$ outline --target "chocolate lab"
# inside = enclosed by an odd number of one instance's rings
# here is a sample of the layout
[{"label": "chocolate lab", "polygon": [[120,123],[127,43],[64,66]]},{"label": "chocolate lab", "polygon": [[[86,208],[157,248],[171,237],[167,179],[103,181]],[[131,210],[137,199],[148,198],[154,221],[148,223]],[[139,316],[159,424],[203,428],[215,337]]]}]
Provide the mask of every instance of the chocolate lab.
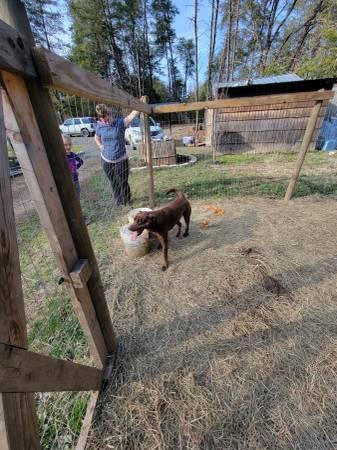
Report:
[{"label": "chocolate lab", "polygon": [[141,212],[136,215],[134,219],[134,223],[129,226],[130,231],[136,231],[139,236],[145,229],[147,229],[160,240],[159,241],[163,250],[163,260],[162,271],[166,270],[168,266],[168,232],[177,224],[179,228],[176,236],[179,237],[181,233],[181,229],[182,225],[180,221],[183,216],[186,226],[183,236],[188,236],[189,230],[189,225],[191,213],[191,206],[185,195],[181,190],[173,188],[167,191],[166,195],[174,191],[176,194],[176,198],[167,206],[158,210],[147,212]]}]

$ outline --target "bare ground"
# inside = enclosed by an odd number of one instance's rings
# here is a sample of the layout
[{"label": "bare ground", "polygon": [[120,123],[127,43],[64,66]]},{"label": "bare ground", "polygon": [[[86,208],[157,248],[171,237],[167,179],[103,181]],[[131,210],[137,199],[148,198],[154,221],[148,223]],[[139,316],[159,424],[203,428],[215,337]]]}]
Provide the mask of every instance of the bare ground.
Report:
[{"label": "bare ground", "polygon": [[124,254],[121,242],[117,238],[110,243],[114,263],[111,270],[111,288],[108,294],[112,315],[119,338],[119,351],[111,383],[101,397],[88,447],[95,449],[337,449],[336,413],[337,369],[337,303],[336,202],[331,199],[312,198],[297,200],[287,206],[280,201],[248,198],[221,202],[215,205],[224,209],[224,216],[218,216],[205,208],[210,202],[194,202],[191,235],[183,240],[172,237],[169,255],[171,265],[165,274],[160,271],[159,252],[155,251],[140,260],[130,260]]}]

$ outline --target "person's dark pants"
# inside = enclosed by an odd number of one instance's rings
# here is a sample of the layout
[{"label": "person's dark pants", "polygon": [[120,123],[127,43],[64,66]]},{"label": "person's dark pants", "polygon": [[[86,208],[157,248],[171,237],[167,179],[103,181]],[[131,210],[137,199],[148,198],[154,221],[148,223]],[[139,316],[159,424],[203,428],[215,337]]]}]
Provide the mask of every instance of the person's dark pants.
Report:
[{"label": "person's dark pants", "polygon": [[129,168],[129,164],[128,159],[115,163],[110,163],[102,160],[103,169],[105,173],[111,184],[113,196],[117,205],[118,206],[122,205],[126,205],[130,201],[131,195],[130,188],[128,182]]}]

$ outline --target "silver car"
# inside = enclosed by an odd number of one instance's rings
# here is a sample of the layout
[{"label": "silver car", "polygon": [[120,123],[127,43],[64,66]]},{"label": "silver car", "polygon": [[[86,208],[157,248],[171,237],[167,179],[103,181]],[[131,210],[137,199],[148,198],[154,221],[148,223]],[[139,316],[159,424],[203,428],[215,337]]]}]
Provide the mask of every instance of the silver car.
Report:
[{"label": "silver car", "polygon": [[[131,123],[127,129],[126,127],[125,134],[125,140],[127,144],[134,146],[142,142],[142,135],[141,122],[139,117],[136,117]],[[166,138],[163,130],[158,122],[157,124],[152,117],[149,117],[149,121],[151,137],[152,141],[160,141]]]},{"label": "silver car", "polygon": [[72,136],[73,135],[78,135],[88,137],[95,134],[96,126],[96,122],[95,118],[91,117],[76,117],[74,118],[70,118],[66,120],[63,124],[59,126],[62,133]]}]

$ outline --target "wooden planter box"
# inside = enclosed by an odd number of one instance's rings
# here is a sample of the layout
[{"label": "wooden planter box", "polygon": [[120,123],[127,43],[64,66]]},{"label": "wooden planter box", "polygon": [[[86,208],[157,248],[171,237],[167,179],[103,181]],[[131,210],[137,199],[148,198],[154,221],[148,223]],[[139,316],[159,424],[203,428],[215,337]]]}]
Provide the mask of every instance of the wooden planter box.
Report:
[{"label": "wooden planter box", "polygon": [[[152,141],[152,153],[153,153],[152,157],[154,166],[167,165],[171,165],[176,164],[176,150],[175,143],[172,139],[171,141]],[[137,147],[139,154],[140,159],[147,162],[146,157],[144,146],[140,143]]]}]

